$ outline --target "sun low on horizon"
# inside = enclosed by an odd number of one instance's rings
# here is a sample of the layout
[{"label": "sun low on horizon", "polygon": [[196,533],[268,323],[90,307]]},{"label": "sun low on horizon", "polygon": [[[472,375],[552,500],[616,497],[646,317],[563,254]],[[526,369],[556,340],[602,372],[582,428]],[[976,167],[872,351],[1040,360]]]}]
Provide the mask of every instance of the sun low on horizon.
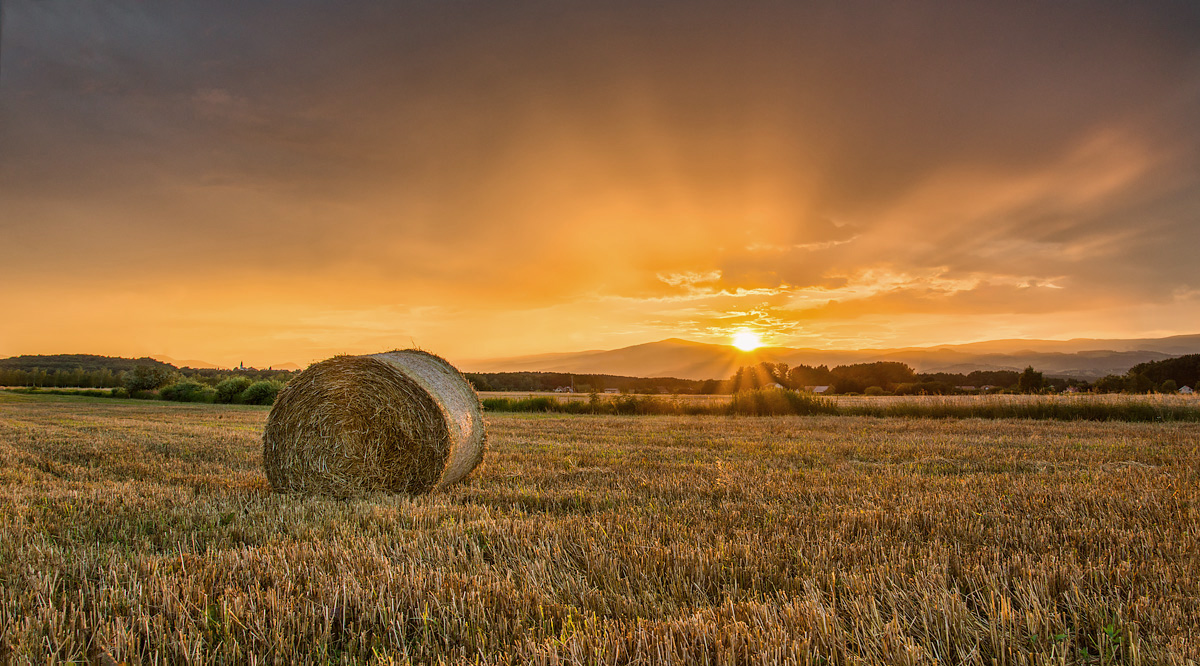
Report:
[{"label": "sun low on horizon", "polygon": [[749,352],[761,347],[763,343],[761,335],[757,332],[749,329],[739,329],[733,333],[731,337],[732,345],[743,352]]}]

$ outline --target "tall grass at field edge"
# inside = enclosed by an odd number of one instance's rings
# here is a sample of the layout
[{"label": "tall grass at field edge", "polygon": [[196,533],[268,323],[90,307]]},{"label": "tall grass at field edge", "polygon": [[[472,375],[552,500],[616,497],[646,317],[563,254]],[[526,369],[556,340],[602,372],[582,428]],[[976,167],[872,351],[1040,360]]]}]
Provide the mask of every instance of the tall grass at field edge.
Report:
[{"label": "tall grass at field edge", "polygon": [[775,388],[738,392],[729,403],[697,403],[653,396],[627,395],[609,398],[593,394],[588,401],[560,401],[554,397],[542,396],[523,398],[484,398],[482,403],[485,410],[496,412],[545,412],[579,414],[638,415],[741,415],[756,416],[779,415],[837,414],[837,406],[832,400]]},{"label": "tall grass at field edge", "polygon": [[1007,401],[989,397],[980,397],[971,401],[932,400],[871,404],[838,405],[838,414],[850,416],[932,418],[1028,419],[1039,420],[1150,422],[1173,421],[1200,421],[1200,404],[1173,404],[1148,398],[1144,399],[1132,398],[1112,402],[1079,398],[1063,398],[1052,396],[1030,396],[1025,400]]},{"label": "tall grass at field edge", "polygon": [[1031,419],[1036,420],[1152,422],[1173,421],[1200,421],[1200,404],[1175,404],[1149,398],[1143,399],[1131,398],[1118,401],[1103,401],[1084,398],[1064,398],[1053,396],[1031,396],[1022,400],[1005,400],[982,396],[969,400],[916,399],[902,402],[866,402],[842,405],[831,399],[777,388],[766,388],[740,392],[734,395],[728,403],[692,403],[661,397],[631,395],[607,398],[594,395],[587,401],[562,401],[550,396],[533,396],[526,398],[485,398],[482,402],[485,411],[504,412],[633,415],[690,415],[763,416],[824,414],[846,416],[929,418]]},{"label": "tall grass at field edge", "polygon": [[712,406],[708,405],[688,404],[666,398],[630,395],[613,398],[602,398],[594,397],[588,401],[574,401],[562,402],[552,397],[542,396],[523,398],[484,398],[482,404],[485,411],[528,413],[555,413],[609,415],[696,415],[722,413],[728,408],[724,405]]}]

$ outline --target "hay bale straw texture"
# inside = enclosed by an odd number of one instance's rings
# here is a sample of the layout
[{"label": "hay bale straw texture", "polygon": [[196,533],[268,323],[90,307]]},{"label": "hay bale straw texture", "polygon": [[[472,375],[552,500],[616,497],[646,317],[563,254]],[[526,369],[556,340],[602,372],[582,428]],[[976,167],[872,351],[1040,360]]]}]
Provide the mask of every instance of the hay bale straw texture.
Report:
[{"label": "hay bale straw texture", "polygon": [[375,491],[422,493],[454,484],[469,474],[482,460],[487,443],[479,398],[468,381],[446,360],[421,350],[399,350],[366,356],[337,356],[309,367],[282,389],[268,418],[264,434],[263,460],[268,479],[274,491],[349,496]]}]

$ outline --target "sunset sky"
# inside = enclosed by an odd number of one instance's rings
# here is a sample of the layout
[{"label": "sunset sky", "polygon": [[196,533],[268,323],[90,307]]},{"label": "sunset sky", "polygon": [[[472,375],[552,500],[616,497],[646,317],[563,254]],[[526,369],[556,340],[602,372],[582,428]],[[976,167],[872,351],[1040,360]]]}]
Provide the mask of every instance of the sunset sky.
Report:
[{"label": "sunset sky", "polygon": [[624,346],[671,337],[726,343],[740,327],[760,332],[769,344],[829,348],[896,347],[1007,338],[1148,337],[1200,331],[1200,3],[1190,2],[750,2],[45,2],[6,0],[0,42],[0,356],[34,353],[162,354],[223,364],[275,364],[418,345],[456,360]]}]

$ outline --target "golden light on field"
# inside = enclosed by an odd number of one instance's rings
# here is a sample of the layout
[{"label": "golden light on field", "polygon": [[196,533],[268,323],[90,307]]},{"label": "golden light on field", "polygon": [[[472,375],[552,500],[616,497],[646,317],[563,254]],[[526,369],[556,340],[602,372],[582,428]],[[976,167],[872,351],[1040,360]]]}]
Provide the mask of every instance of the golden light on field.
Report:
[{"label": "golden light on field", "polygon": [[763,345],[760,333],[748,329],[740,329],[733,334],[732,339],[732,345],[743,351],[751,351]]}]

